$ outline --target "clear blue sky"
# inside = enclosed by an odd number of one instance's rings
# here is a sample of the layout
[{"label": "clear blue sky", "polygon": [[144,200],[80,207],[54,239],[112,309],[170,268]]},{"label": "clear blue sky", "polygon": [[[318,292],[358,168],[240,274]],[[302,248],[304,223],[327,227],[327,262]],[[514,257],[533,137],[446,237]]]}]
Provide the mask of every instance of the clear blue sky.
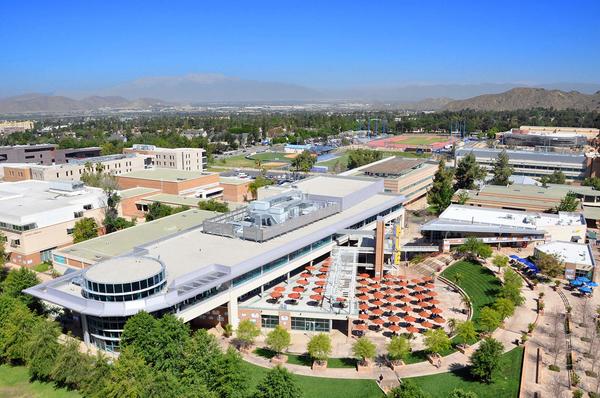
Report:
[{"label": "clear blue sky", "polygon": [[578,82],[600,82],[600,0],[540,1],[401,1],[328,1],[160,1],[26,1],[8,0],[0,2],[0,95],[34,91],[46,92],[104,87],[140,77],[200,73],[218,73],[250,79],[289,82],[315,87],[341,87],[382,84],[512,82],[527,83]]}]

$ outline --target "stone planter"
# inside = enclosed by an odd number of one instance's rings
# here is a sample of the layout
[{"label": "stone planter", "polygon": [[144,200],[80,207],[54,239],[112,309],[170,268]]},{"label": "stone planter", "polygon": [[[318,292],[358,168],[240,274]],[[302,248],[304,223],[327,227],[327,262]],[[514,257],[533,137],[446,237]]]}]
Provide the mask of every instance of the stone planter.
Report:
[{"label": "stone planter", "polygon": [[313,361],[312,366],[313,367],[311,367],[313,371],[321,371],[327,369],[327,361]]},{"label": "stone planter", "polygon": [[441,356],[440,356],[437,354],[432,354],[427,356],[428,361],[434,366],[438,368],[441,367]]},{"label": "stone planter", "polygon": [[366,360],[367,361],[361,361],[357,362],[357,371],[360,373],[370,372],[372,369],[372,364],[370,361]]},{"label": "stone planter", "polygon": [[397,360],[393,361],[389,361],[389,365],[392,370],[395,371],[399,370],[406,364],[401,360]]},{"label": "stone planter", "polygon": [[277,355],[275,356],[270,359],[270,363],[277,365],[280,365],[286,363],[288,360],[288,356],[286,355],[280,354],[282,355]]},{"label": "stone planter", "polygon": [[471,346],[465,344],[461,344],[456,346],[457,350],[463,354],[468,355],[472,350]]}]

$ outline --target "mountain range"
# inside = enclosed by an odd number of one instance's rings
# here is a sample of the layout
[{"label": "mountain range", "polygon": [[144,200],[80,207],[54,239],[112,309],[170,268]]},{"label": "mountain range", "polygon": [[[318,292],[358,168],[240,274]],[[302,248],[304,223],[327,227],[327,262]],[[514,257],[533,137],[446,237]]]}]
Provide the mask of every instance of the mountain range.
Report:
[{"label": "mountain range", "polygon": [[182,76],[151,77],[138,79],[115,86],[97,90],[93,93],[63,92],[52,94],[28,94],[0,99],[0,114],[35,113],[63,113],[120,109],[144,110],[162,108],[175,105],[224,104],[260,104],[320,102],[327,103],[346,103],[350,102],[367,103],[373,106],[381,106],[420,111],[445,109],[510,110],[537,107],[552,107],[558,109],[572,108],[586,110],[600,109],[600,84],[562,83],[543,85],[539,87],[520,87],[514,84],[465,84],[384,86],[380,87],[364,87],[348,89],[315,89],[293,84],[242,79],[218,74],[191,74]]}]

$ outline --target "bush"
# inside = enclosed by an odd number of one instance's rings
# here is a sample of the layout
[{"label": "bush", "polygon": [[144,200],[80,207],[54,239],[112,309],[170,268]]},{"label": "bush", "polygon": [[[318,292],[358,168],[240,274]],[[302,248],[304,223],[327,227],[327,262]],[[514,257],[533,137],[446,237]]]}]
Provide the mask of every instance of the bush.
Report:
[{"label": "bush", "polygon": [[559,372],[560,372],[560,367],[556,365],[552,364],[550,365],[549,365],[548,369],[552,371]]},{"label": "bush", "polygon": [[575,390],[573,393],[573,398],[582,398],[583,396],[583,391],[581,390]]}]

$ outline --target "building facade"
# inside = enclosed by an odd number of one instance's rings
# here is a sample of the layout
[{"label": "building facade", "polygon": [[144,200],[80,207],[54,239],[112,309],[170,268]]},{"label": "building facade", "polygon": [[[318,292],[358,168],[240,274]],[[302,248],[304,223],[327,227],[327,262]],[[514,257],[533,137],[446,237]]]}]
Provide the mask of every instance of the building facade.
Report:
[{"label": "building facade", "polygon": [[206,163],[205,150],[201,148],[162,148],[151,145],[134,144],[132,148],[124,148],[123,153],[135,153],[148,156],[150,164],[158,168],[164,168],[188,171],[194,171],[203,172]]}]

